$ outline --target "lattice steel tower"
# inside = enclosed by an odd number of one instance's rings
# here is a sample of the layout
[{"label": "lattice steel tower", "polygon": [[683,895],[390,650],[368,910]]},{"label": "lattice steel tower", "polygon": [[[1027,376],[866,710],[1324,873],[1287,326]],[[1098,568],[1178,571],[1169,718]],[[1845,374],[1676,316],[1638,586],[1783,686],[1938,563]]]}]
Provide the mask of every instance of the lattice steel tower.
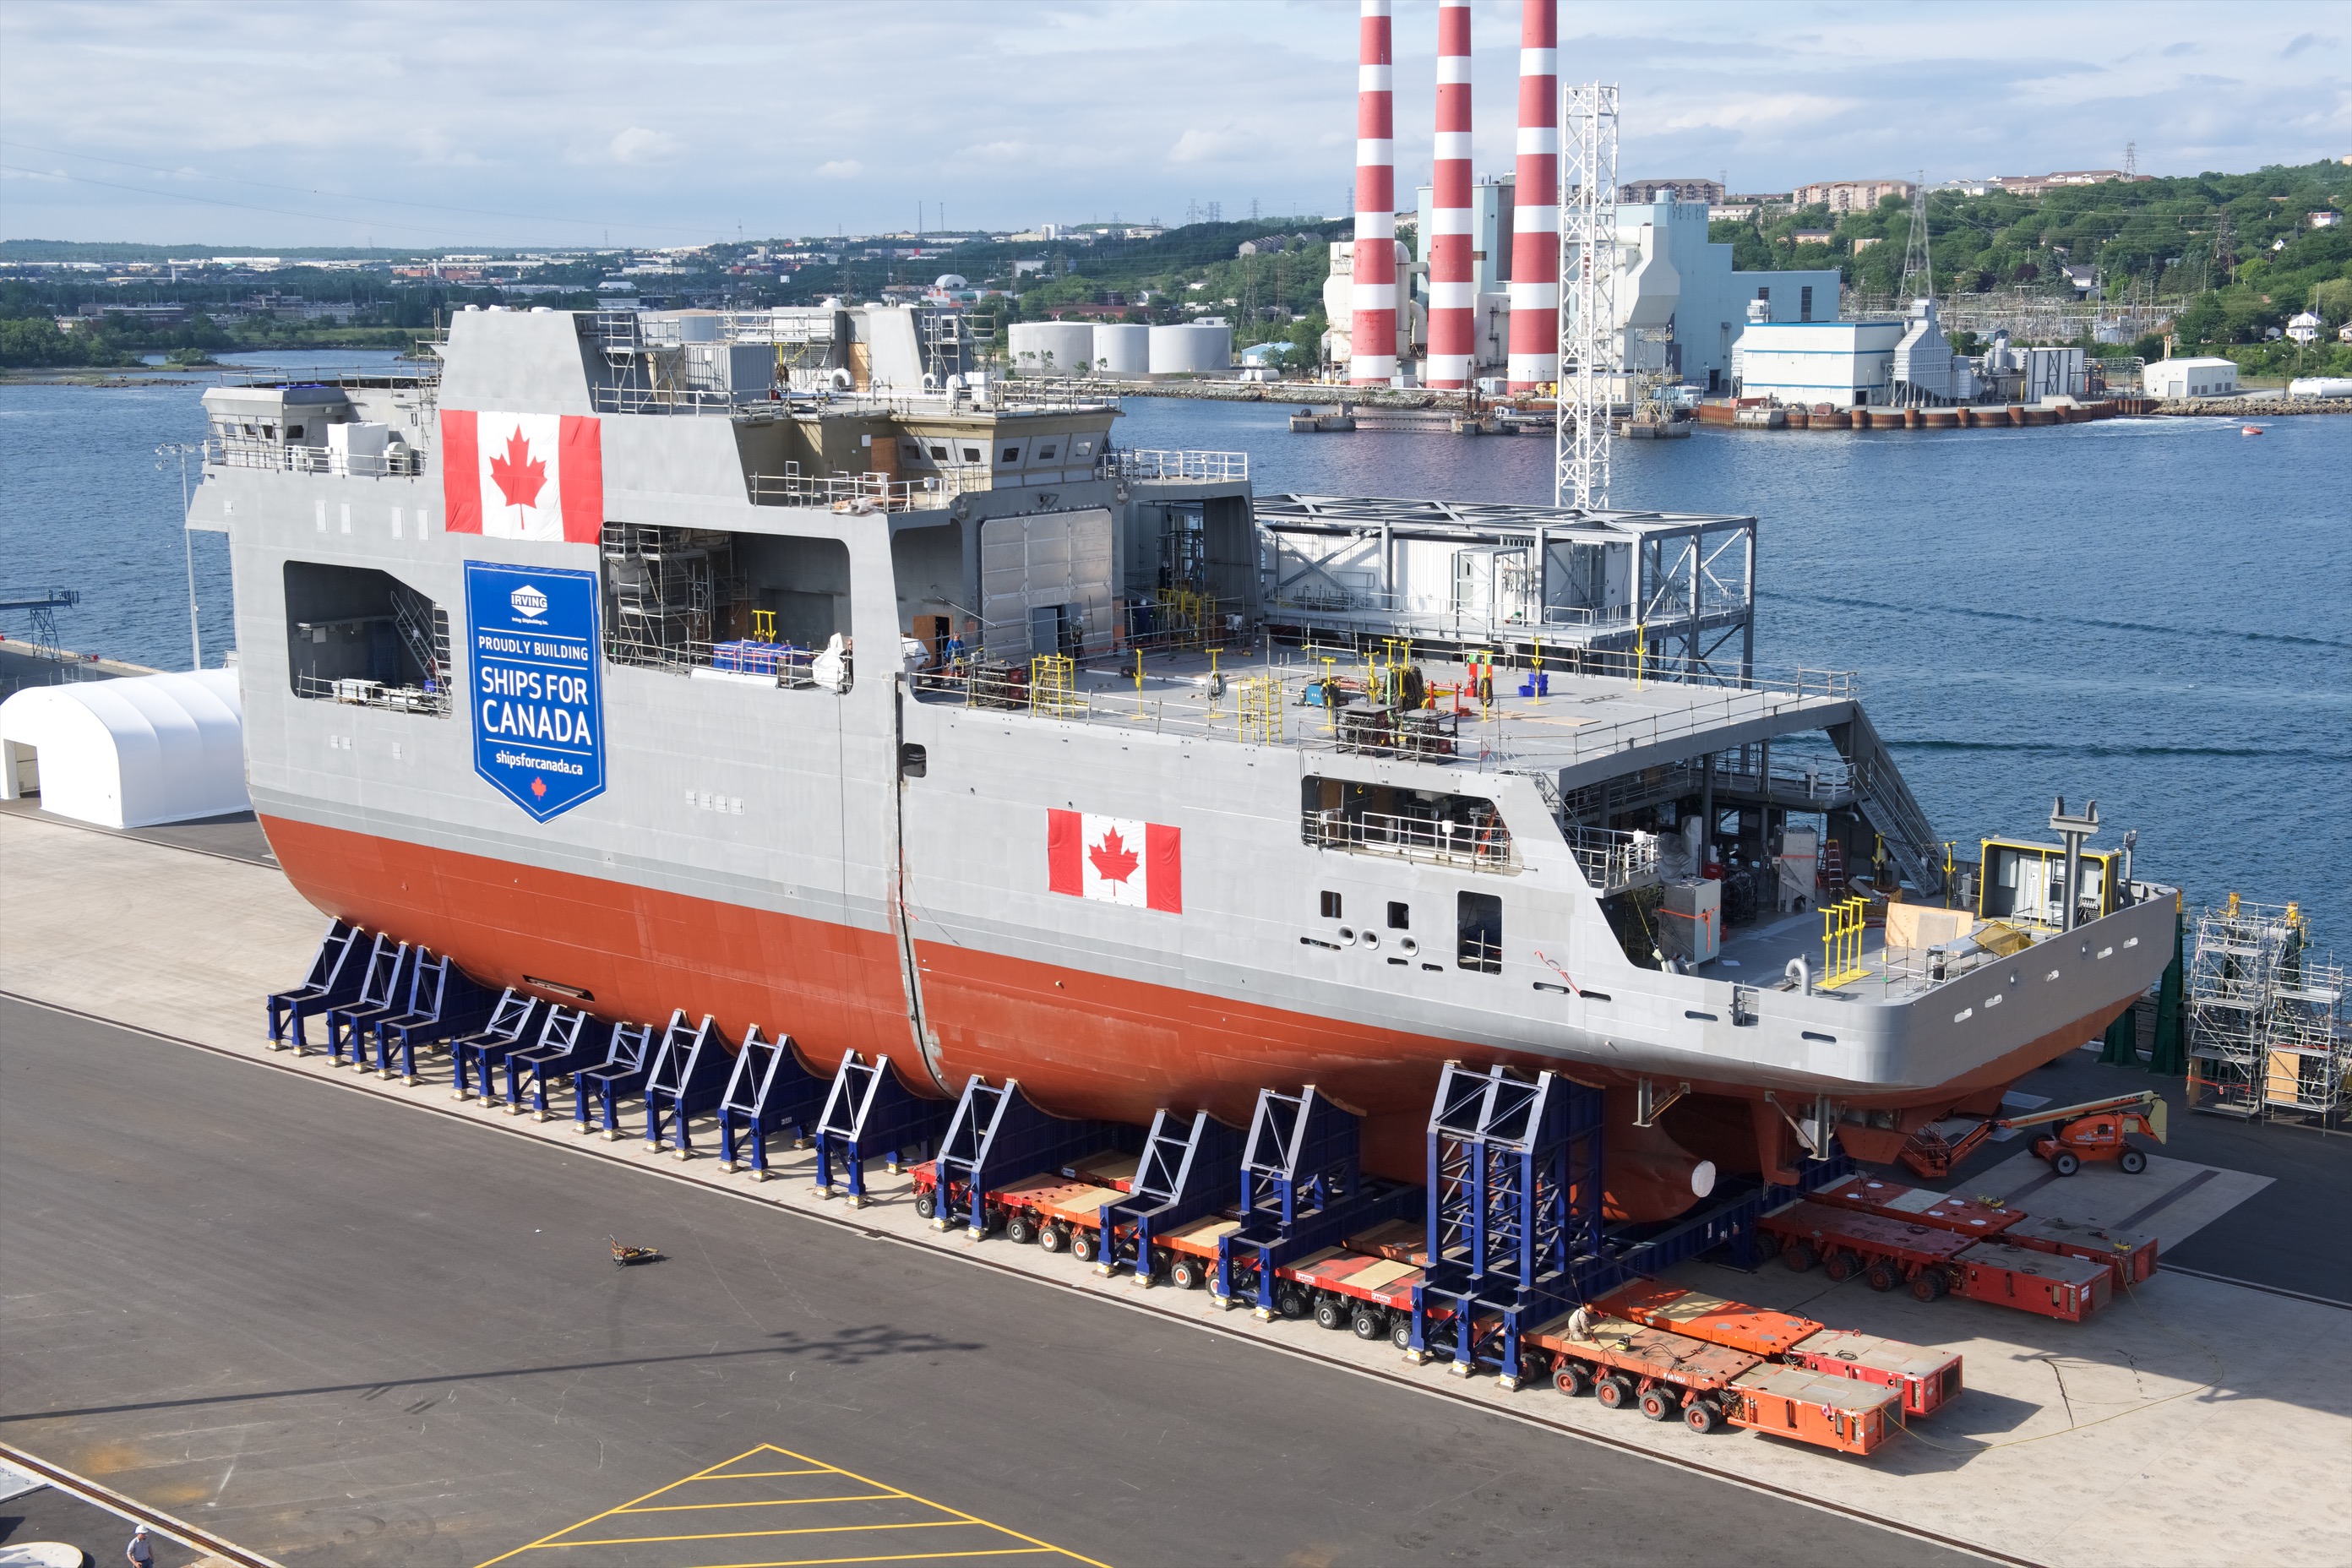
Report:
[{"label": "lattice steel tower", "polygon": [[1559,392],[1556,427],[1555,506],[1603,510],[1609,505],[1611,420],[1623,368],[1614,300],[1616,272],[1616,172],[1620,121],[1618,87],[1596,82],[1564,87],[1561,110],[1560,341]]}]

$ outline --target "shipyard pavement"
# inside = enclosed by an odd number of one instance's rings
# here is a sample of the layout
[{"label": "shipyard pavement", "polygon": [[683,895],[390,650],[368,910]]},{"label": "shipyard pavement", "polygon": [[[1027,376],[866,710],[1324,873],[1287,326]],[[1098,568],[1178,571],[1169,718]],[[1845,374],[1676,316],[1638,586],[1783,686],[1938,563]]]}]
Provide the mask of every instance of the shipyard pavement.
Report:
[{"label": "shipyard pavement", "polygon": [[[1488,1562],[1550,1560],[1570,1542],[1645,1561],[1715,1561],[1732,1539],[1744,1561],[1934,1561],[1947,1539],[2016,1562],[2061,1563],[2129,1540],[2137,1563],[2326,1563],[2352,1526],[2352,1429],[2335,1394],[2352,1376],[2340,1309],[2168,1273],[2082,1326],[1958,1301],[1925,1304],[1771,1268],[1750,1278],[1696,1263],[1676,1276],[1704,1288],[1967,1355],[1968,1394],[1870,1462],[1845,1461],[1748,1433],[1704,1437],[1533,1388],[1512,1394],[1300,1323],[1257,1324],[1175,1290],[1139,1291],[1029,1247],[936,1236],[911,1215],[900,1182],[856,1215],[814,1199],[799,1161],[769,1184],[450,1104],[445,1085],[404,1089],[262,1051],[258,995],[299,973],[322,923],[267,866],[0,814],[0,988],[208,1047],[201,1051],[14,1005],[0,1019],[8,1159],[46,1230],[7,1256],[45,1259],[29,1293],[49,1339],[12,1334],[7,1439],[172,1508],[215,1504],[202,1522],[295,1555],[376,1541],[381,1561],[474,1561],[768,1443],[1110,1563],[1433,1561],[1473,1547]],[[620,1274],[602,1258],[606,1232],[670,1251],[670,1263]],[[140,1301],[131,1281],[193,1279],[217,1296]],[[1782,1500],[1805,1497],[1896,1525],[1907,1542]],[[148,1353],[58,1352],[142,1342]]]}]

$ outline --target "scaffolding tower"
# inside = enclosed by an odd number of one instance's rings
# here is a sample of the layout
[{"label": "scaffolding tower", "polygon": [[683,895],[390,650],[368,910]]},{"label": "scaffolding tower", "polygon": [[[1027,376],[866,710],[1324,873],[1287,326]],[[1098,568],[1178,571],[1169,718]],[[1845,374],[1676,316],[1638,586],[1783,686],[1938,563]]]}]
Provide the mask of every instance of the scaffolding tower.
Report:
[{"label": "scaffolding tower", "polygon": [[2333,1128],[2343,1119],[2352,1081],[2352,1020],[2347,1020],[2344,968],[2313,954],[2307,921],[2297,905],[2250,904],[2232,893],[2225,906],[2202,911],[2197,922],[2189,974],[2189,1102],[2192,1109],[2249,1120],[2294,1119]]},{"label": "scaffolding tower", "polygon": [[1560,121],[1562,142],[1559,276],[1561,279],[1559,383],[1555,427],[1555,507],[1605,510],[1609,504],[1612,423],[1622,377],[1622,339],[1613,299],[1617,274],[1616,173],[1619,132],[1619,89],[1614,84],[1563,84]]}]

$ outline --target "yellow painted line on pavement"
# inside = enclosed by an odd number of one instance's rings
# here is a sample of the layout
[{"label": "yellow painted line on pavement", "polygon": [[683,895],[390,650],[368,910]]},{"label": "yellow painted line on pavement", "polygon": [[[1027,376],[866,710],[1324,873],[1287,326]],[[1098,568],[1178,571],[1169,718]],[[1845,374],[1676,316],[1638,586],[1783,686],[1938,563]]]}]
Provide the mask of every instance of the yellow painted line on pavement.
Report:
[{"label": "yellow painted line on pavement", "polygon": [[[928,1562],[1044,1554],[1097,1568],[1108,1566],[1005,1527],[795,1452],[763,1444],[493,1558],[479,1566],[491,1568],[531,1551],[578,1551],[707,1541],[741,1540],[832,1533],[848,1535],[921,1528],[976,1528],[1023,1545],[957,1550],[772,1560],[751,1563],[700,1564],[698,1568],[818,1568],[822,1565]],[[947,1517],[921,1521],[882,1521],[716,1532],[696,1531],[612,1538],[577,1534],[596,1524],[624,1517],[696,1512],[702,1510],[865,1501],[902,1501]],[[823,1498],[735,1499],[707,1503],[653,1501],[700,1482],[802,1476],[834,1476],[877,1489],[867,1493]],[[805,1465],[806,1468],[730,1472],[729,1467],[771,1456]]]}]

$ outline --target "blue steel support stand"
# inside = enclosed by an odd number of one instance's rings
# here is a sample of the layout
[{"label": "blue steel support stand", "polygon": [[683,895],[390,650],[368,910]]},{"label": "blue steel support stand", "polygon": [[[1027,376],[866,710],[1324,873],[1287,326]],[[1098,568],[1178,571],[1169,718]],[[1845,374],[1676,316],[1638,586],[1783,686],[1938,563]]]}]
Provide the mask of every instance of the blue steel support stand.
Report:
[{"label": "blue steel support stand", "polygon": [[492,1098],[490,1071],[494,1064],[518,1047],[537,1019],[540,1000],[509,986],[500,995],[485,1024],[449,1041],[453,1079],[453,1099],[462,1101],[479,1096],[486,1102]]},{"label": "blue steel support stand", "polygon": [[1136,1175],[1125,1201],[1102,1206],[1099,1219],[1104,1249],[1096,1273],[1108,1278],[1122,1262],[1130,1266],[1137,1284],[1147,1287],[1156,1282],[1164,1267],[1154,1252],[1154,1237],[1189,1221],[1219,1212],[1239,1199],[1242,1134],[1202,1110],[1188,1115],[1161,1109],[1145,1137]]},{"label": "blue steel support stand", "polygon": [[1429,1182],[1425,1195],[1430,1265],[1416,1295],[1410,1353],[1417,1360],[1427,1352],[1433,1316],[1447,1315],[1455,1373],[1465,1376],[1491,1364],[1506,1387],[1516,1387],[1522,1374],[1521,1334],[1567,1308],[1579,1282],[1579,1264],[1601,1256],[1601,1094],[1546,1071],[1529,1079],[1500,1066],[1477,1072],[1448,1062],[1441,1079],[1429,1130]]},{"label": "blue steel support stand", "polygon": [[[867,1201],[864,1179],[864,1163],[877,1153],[885,1156],[887,1168],[896,1174],[906,1153],[932,1146],[954,1109],[949,1102],[917,1096],[901,1084],[887,1056],[866,1059],[855,1050],[845,1051],[826,1094],[814,1137],[817,1167],[815,1185],[819,1197],[846,1196],[852,1207],[864,1207]],[[836,1161],[843,1168],[837,1193],[833,1173]]]},{"label": "blue steel support stand", "polygon": [[[575,1105],[575,1131],[584,1134],[593,1130],[589,1112],[592,1097],[597,1105],[600,1121],[595,1124],[609,1141],[618,1142],[624,1135],[618,1118],[618,1098],[642,1085],[655,1044],[651,1025],[614,1023],[603,1065],[581,1069],[574,1074]],[[683,1015],[683,1009],[674,1011],[673,1026]]]},{"label": "blue steel support stand", "polygon": [[268,1047],[275,1051],[291,1045],[299,1056],[309,1051],[303,1020],[309,1016],[356,1001],[362,977],[366,952],[360,929],[335,920],[320,946],[303,983],[291,990],[270,994],[266,1000]]},{"label": "blue steel support stand", "polygon": [[[732,1062],[714,1018],[707,1014],[697,1027],[688,1028],[683,1009],[676,1012],[647,1071],[642,1093],[646,1112],[646,1142],[648,1152],[670,1145],[680,1160],[692,1158],[691,1117],[716,1106],[724,1091]],[[670,1127],[667,1138],[663,1131],[666,1121]]]},{"label": "blue steel support stand", "polygon": [[936,1163],[934,1229],[948,1229],[954,1207],[963,1206],[972,1239],[983,1238],[991,1227],[986,1206],[987,1194],[1012,1183],[1055,1169],[1118,1142],[1121,1130],[1109,1123],[1053,1117],[1030,1103],[1012,1079],[1000,1088],[972,1075],[942,1139]]},{"label": "blue steel support stand", "polygon": [[756,1024],[750,1026],[719,1104],[722,1172],[733,1173],[741,1163],[748,1163],[755,1179],[765,1180],[768,1173],[767,1141],[770,1134],[790,1126],[803,1140],[814,1125],[830,1089],[830,1081],[813,1076],[802,1067],[789,1035],[772,1042],[762,1038]]},{"label": "blue steel support stand", "polygon": [[362,1047],[363,1032],[374,1020],[397,1011],[396,999],[401,995],[414,952],[421,957],[421,951],[379,931],[369,952],[358,997],[352,1002],[327,1009],[326,1019],[331,1065],[341,1067],[346,1045],[350,1047],[353,1067],[362,1066]]},{"label": "blue steel support stand", "polygon": [[1341,1240],[1349,1234],[1412,1212],[1418,1199],[1414,1188],[1363,1179],[1360,1173],[1360,1119],[1332,1103],[1310,1085],[1296,1095],[1264,1089],[1259,1092],[1241,1165],[1240,1228],[1222,1237],[1211,1290],[1220,1304],[1234,1304],[1236,1262],[1255,1269],[1252,1307],[1261,1319],[1276,1313],[1276,1271],[1282,1265]]},{"label": "blue steel support stand", "polygon": [[[511,1114],[524,1114],[522,1079],[527,1072],[530,1079],[530,1115],[541,1123],[551,1119],[546,1095],[549,1081],[607,1058],[592,1043],[591,1025],[597,1021],[584,1011],[551,1004],[535,1042],[526,1047],[518,1040],[503,1050],[508,1109]],[[483,1083],[488,1084],[486,1057]]]},{"label": "blue steel support stand", "polygon": [[[373,1026],[375,1068],[381,1078],[401,1077],[407,1084],[416,1085],[415,1058],[416,1047],[444,1041],[482,1027],[492,1013],[494,1000],[488,992],[464,973],[446,954],[427,958],[421,948],[419,961],[413,968],[405,1010],[378,1018]],[[392,1064],[395,1046],[401,1066],[396,1073]]]}]

